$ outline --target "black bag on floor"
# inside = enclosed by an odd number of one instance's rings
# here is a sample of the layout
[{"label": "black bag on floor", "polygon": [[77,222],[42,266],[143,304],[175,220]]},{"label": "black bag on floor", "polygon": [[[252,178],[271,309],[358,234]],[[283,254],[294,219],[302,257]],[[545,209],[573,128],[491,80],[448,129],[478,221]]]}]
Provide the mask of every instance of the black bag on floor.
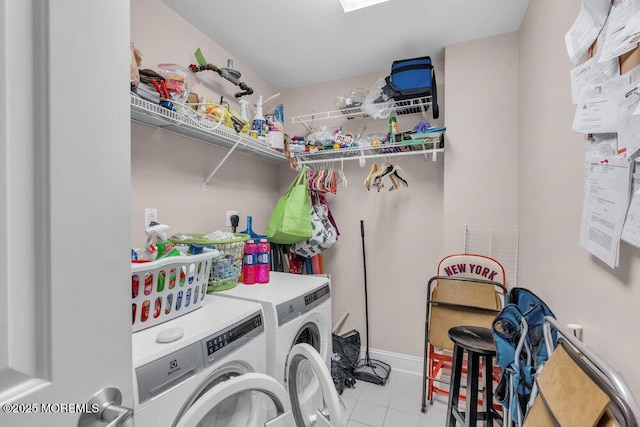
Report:
[{"label": "black bag on floor", "polygon": [[353,387],[356,382],[353,371],[357,364],[359,359],[361,344],[360,336],[358,331],[353,330],[343,335],[332,334],[332,345],[333,353],[331,365],[331,371],[333,379],[337,392],[341,395],[345,387]]},{"label": "black bag on floor", "polygon": [[386,86],[382,89],[386,95],[396,101],[431,96],[432,110],[433,119],[439,118],[439,110],[437,100],[437,89],[435,73],[430,56],[421,57],[394,61],[391,68],[390,76],[386,77]]}]

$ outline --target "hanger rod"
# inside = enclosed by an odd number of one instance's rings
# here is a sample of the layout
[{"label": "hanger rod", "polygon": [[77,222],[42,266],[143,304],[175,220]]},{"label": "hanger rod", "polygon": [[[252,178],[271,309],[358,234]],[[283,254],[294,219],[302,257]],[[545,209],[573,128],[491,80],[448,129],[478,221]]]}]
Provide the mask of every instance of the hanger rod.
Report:
[{"label": "hanger rod", "polygon": [[352,160],[367,159],[387,157],[388,158],[410,155],[415,155],[422,154],[426,155],[431,154],[434,156],[434,162],[437,158],[437,153],[444,152],[444,147],[439,149],[435,149],[415,151],[399,152],[389,153],[385,153],[362,155],[356,155],[348,157],[325,158],[321,159],[309,160],[304,160],[298,159],[298,164],[314,164],[326,162],[334,162],[346,160]]}]

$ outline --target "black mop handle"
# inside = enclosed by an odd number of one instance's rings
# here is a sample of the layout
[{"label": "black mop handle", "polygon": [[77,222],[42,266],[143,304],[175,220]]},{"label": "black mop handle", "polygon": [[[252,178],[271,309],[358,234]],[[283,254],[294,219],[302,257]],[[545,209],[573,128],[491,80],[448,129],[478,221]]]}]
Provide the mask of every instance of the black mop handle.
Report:
[{"label": "black mop handle", "polygon": [[365,240],[364,225],[364,221],[361,219],[360,223],[362,242],[363,263],[364,275],[364,284],[365,306],[365,322],[366,332],[366,346],[365,357],[366,363],[369,363],[369,338],[368,315],[368,303],[367,280],[366,255],[365,252]]}]

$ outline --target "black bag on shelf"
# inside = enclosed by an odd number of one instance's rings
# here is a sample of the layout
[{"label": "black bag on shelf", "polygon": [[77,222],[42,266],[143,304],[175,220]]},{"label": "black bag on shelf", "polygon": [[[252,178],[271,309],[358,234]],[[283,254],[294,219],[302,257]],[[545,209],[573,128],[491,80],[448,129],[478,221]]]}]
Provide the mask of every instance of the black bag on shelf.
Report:
[{"label": "black bag on shelf", "polygon": [[434,119],[439,118],[439,110],[437,100],[437,89],[435,72],[429,56],[399,60],[393,62],[390,75],[386,79],[386,86],[382,89],[388,97],[398,101],[421,98],[430,96],[432,105],[432,114]]},{"label": "black bag on shelf", "polygon": [[356,382],[353,371],[357,365],[360,355],[361,341],[359,331],[353,330],[343,335],[332,334],[332,344],[333,354],[331,364],[331,374],[337,391],[341,395],[345,387],[353,387]]}]

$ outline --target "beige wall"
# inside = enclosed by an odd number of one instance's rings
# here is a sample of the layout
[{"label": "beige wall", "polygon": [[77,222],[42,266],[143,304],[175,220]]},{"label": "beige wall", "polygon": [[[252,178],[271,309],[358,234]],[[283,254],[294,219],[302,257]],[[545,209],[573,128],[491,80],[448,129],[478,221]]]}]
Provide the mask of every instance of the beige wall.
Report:
[{"label": "beige wall", "polygon": [[239,232],[245,228],[247,215],[253,216],[253,230],[263,234],[269,216],[278,196],[278,168],[273,164],[238,154],[231,156],[209,183],[206,192],[202,186],[203,182],[225,154],[226,150],[134,123],[132,127],[132,168],[131,239],[133,247],[144,245],[146,238],[143,228],[144,208],[157,208],[159,221],[170,226],[170,232],[208,232],[220,229],[230,231],[230,227],[225,226],[226,210],[238,210],[240,217]]},{"label": "beige wall", "polygon": [[518,33],[511,33],[450,46],[446,48],[446,119],[448,143],[445,156],[444,207],[444,253],[459,253],[465,224],[483,230],[491,228],[512,229],[516,226],[517,174],[518,64]]},{"label": "beige wall", "polygon": [[640,324],[640,286],[640,250],[621,243],[620,267],[611,269],[579,246],[579,235],[583,196],[583,173],[584,149],[583,136],[570,131],[575,109],[572,104],[569,74],[573,66],[567,56],[563,37],[576,18],[580,5],[580,1],[561,2],[550,0],[531,1],[520,31],[518,198],[518,220],[520,228],[520,283],[532,289],[548,302],[561,322],[583,324],[585,342],[623,374],[635,395],[640,397],[640,371],[635,353],[640,349],[640,339],[635,325]]},{"label": "beige wall", "polygon": [[[241,219],[238,231],[245,229],[247,215],[253,216],[253,230],[262,234],[278,195],[278,167],[274,164],[243,155],[234,153],[211,180],[205,192],[202,187],[203,182],[221,161],[227,150],[138,124],[132,123],[132,160],[131,243],[133,248],[144,245],[146,238],[143,227],[144,208],[157,208],[159,221],[171,226],[170,232],[210,232],[218,229],[231,231],[225,226],[226,210],[238,210]],[[132,0],[131,5],[131,40],[142,53],[142,68],[158,69],[156,64],[173,63],[185,66],[195,62],[194,53],[199,46],[208,62],[225,67],[228,57],[234,59],[234,68],[242,73],[242,80],[254,89],[254,95],[244,98],[255,104],[260,94],[267,97],[277,92],[274,88],[173,11],[163,2],[156,0]],[[203,83],[194,89],[198,94],[209,96],[218,101],[221,95],[238,109],[233,94],[240,89],[209,70],[197,74]]]}]

